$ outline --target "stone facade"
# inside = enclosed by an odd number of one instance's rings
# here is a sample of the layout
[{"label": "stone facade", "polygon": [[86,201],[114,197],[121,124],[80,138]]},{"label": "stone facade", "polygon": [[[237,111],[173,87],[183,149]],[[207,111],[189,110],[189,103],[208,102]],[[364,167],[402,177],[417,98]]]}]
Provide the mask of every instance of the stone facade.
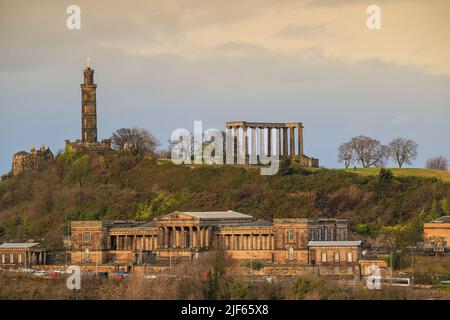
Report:
[{"label": "stone facade", "polygon": [[96,90],[97,86],[94,82],[94,70],[88,66],[84,70],[84,81],[81,85],[81,101],[82,99],[81,108],[82,106],[81,115],[81,140],[76,140],[75,142],[65,141],[66,147],[69,146],[75,152],[83,152],[87,151],[96,152],[103,152],[108,151],[111,147],[111,140],[105,139],[99,142],[97,138],[97,117],[96,94]]},{"label": "stone facade", "polygon": [[[360,256],[360,241],[347,241],[347,221],[343,219],[274,219],[273,223],[255,219],[248,215],[232,211],[222,212],[175,212],[161,217],[151,222],[133,221],[75,221],[71,223],[71,262],[77,264],[86,264],[127,266],[137,266],[172,260],[192,260],[209,251],[222,250],[233,260],[259,260],[274,264],[287,264],[307,266],[340,267],[341,272],[350,266],[354,271]],[[330,257],[326,260],[320,259],[324,251]],[[338,261],[334,260],[339,255]]]},{"label": "stone facade", "polygon": [[444,216],[424,224],[423,239],[424,237],[424,249],[433,250],[437,252],[450,252],[450,216]]},{"label": "stone facade", "polygon": [[287,157],[305,167],[319,167],[319,160],[304,154],[303,139],[303,124],[298,122],[286,123],[263,123],[239,121],[233,122],[226,122],[227,154],[233,154],[235,162],[239,164],[257,164],[262,156],[277,156],[279,159]]},{"label": "stone facade", "polygon": [[25,171],[30,170],[35,170],[40,168],[47,163],[53,160],[54,156],[50,149],[43,146],[38,150],[34,148],[35,147],[31,148],[30,152],[21,151],[13,155],[12,172],[13,175],[17,175]]}]

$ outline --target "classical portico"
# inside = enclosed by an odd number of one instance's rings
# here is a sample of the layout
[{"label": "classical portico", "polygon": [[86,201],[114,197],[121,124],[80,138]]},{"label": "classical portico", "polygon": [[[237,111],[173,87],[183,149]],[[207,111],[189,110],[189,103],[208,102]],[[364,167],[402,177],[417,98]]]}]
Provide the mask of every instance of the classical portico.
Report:
[{"label": "classical portico", "polygon": [[211,248],[214,232],[219,226],[226,225],[233,225],[252,222],[252,216],[232,211],[217,212],[176,212],[162,217],[156,222],[159,232],[159,247],[163,249],[201,250]]},{"label": "classical portico", "polygon": [[275,156],[279,159],[288,157],[297,159],[305,166],[318,167],[318,160],[305,156],[303,148],[303,124],[299,122],[277,123],[255,122],[238,121],[238,122],[226,122],[227,151],[238,164],[259,164],[261,157]]}]

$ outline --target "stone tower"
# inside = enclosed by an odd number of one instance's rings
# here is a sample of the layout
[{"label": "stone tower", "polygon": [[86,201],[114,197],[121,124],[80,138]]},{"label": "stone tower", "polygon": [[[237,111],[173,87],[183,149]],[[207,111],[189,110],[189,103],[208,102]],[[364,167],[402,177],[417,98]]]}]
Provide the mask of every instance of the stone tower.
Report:
[{"label": "stone tower", "polygon": [[97,123],[96,100],[96,88],[97,86],[94,82],[94,70],[87,66],[84,70],[84,82],[81,86],[82,98],[82,137],[81,139],[83,144],[97,143]]}]

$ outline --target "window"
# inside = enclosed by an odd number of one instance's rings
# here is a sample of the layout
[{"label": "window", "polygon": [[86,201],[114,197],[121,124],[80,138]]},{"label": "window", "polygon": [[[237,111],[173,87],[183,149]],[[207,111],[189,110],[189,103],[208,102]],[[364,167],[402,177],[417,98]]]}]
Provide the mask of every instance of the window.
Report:
[{"label": "window", "polygon": [[339,252],[334,252],[334,262],[339,262],[340,260],[340,256]]},{"label": "window", "polygon": [[327,262],[327,253],[326,252],[322,252],[321,255],[321,261],[323,262]]},{"label": "window", "polygon": [[292,247],[291,246],[288,250],[288,260],[294,260],[294,251]]},{"label": "window", "polygon": [[289,231],[288,229],[288,241],[291,242],[294,240],[294,230],[290,229]]},{"label": "window", "polygon": [[14,255],[12,254],[10,254],[10,263],[14,263]]},{"label": "window", "polygon": [[83,241],[85,244],[89,244],[90,242],[90,233],[88,232],[83,232]]},{"label": "window", "polygon": [[352,252],[347,252],[347,262],[352,262],[353,260]]},{"label": "window", "polygon": [[85,260],[89,260],[90,258],[90,254],[89,249],[85,249],[84,253],[83,254],[83,259]]},{"label": "window", "polygon": [[22,263],[22,256],[20,253],[18,256],[18,263]]}]

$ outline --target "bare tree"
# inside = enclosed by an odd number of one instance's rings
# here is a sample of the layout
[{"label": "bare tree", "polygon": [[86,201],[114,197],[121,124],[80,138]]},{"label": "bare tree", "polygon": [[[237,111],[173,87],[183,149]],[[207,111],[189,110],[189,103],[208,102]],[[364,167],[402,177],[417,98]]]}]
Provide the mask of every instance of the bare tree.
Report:
[{"label": "bare tree", "polygon": [[377,166],[382,167],[386,162],[388,158],[387,147],[383,145],[377,140],[366,136],[361,135],[353,138],[349,142],[353,149],[354,150],[357,161],[365,168],[373,166]]},{"label": "bare tree", "polygon": [[111,138],[113,146],[116,150],[129,152],[135,155],[140,154],[155,154],[156,148],[159,144],[158,140],[148,131],[142,128],[122,128],[113,133]]},{"label": "bare tree", "polygon": [[346,142],[341,144],[338,149],[338,162],[344,162],[345,169],[346,168],[347,168],[356,160],[355,151],[351,143],[350,142]]},{"label": "bare tree", "polygon": [[439,170],[444,171],[448,171],[448,159],[442,156],[436,156],[438,157],[431,158],[427,160],[426,167],[429,169]]},{"label": "bare tree", "polygon": [[411,165],[412,164],[411,160],[415,159],[417,155],[417,151],[418,145],[414,140],[401,138],[396,138],[390,142],[388,146],[388,152],[391,157],[395,160],[401,169],[404,163]]}]

